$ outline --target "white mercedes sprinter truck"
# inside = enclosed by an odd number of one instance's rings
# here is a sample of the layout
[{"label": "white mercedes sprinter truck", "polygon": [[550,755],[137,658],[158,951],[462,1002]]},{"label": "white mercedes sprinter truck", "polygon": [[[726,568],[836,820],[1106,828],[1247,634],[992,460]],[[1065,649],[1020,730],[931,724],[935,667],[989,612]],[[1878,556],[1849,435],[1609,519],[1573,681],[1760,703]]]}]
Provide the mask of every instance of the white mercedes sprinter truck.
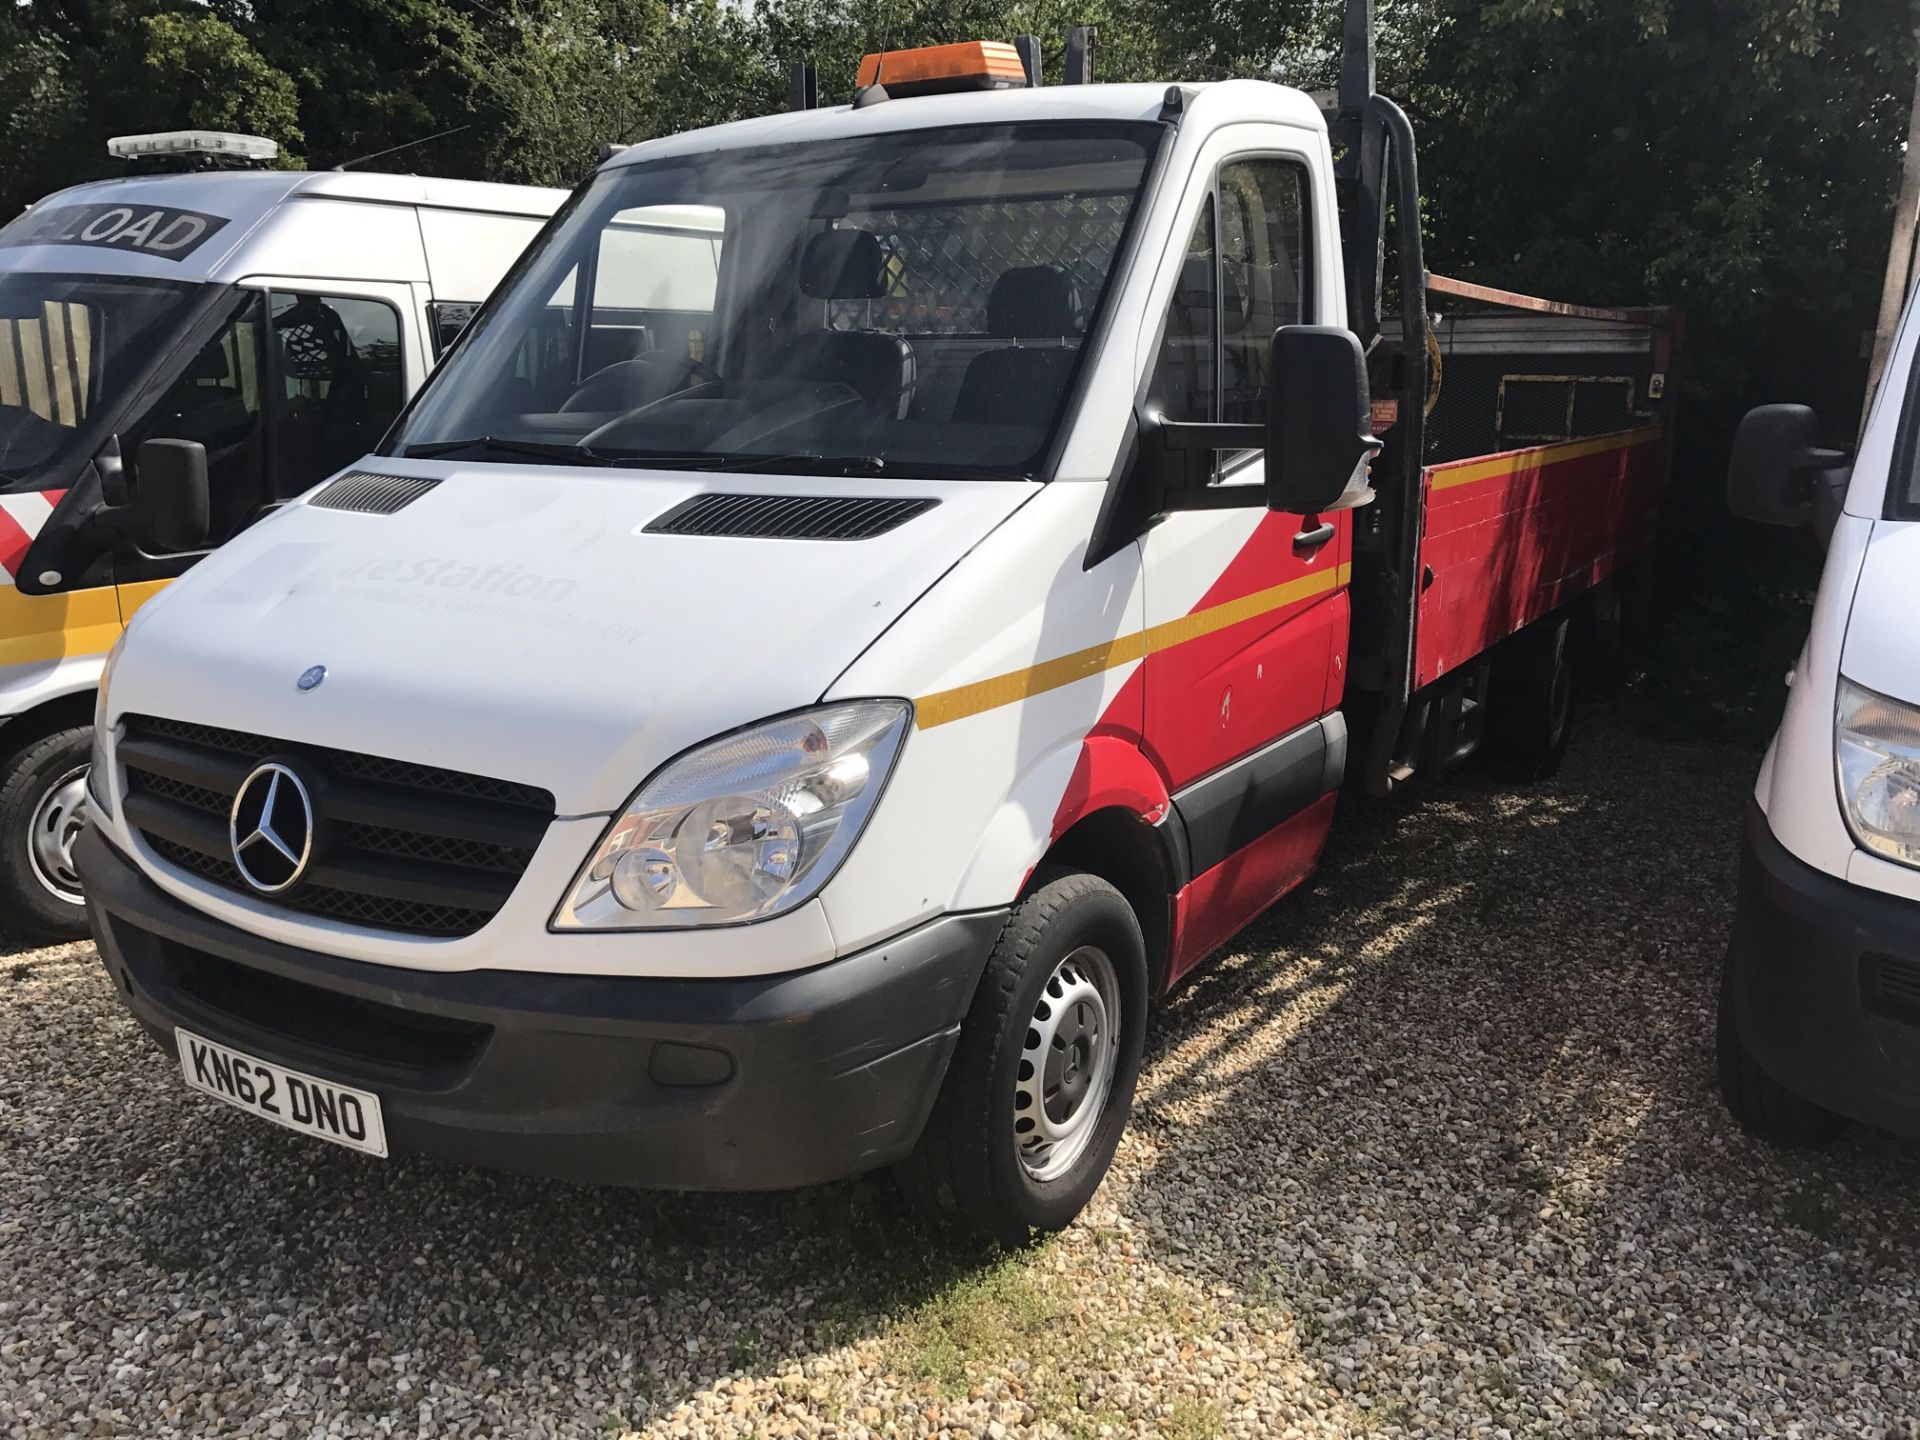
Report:
[{"label": "white mercedes sprinter truck", "polygon": [[[1378,700],[1357,756],[1383,784],[1412,771],[1426,716],[1451,715],[1446,750],[1467,748],[1489,692],[1536,764],[1565,747],[1567,607],[1645,540],[1658,477],[1659,416],[1622,413],[1614,430],[1433,468],[1420,438],[1428,364],[1411,132],[1364,65],[1333,123],[1352,127],[1354,257],[1344,253],[1329,121],[1303,93],[1263,83],[1030,87],[1010,46],[970,44],[870,58],[860,100],[658,139],[609,160],[521,262],[375,454],[278,511],[137,616],[103,687],[83,877],[106,968],[190,1085],[281,1125],[379,1156],[404,1147],[576,1178],[713,1189],[802,1185],[889,1165],[927,1209],[1010,1241],[1067,1223],[1095,1190],[1126,1124],[1151,1001],[1313,871],[1346,769],[1354,689]],[[1376,249],[1387,215],[1388,176],[1409,324],[1381,333]],[[144,524],[193,513],[194,476],[167,471]],[[1351,319],[1377,340],[1379,394]],[[1485,571],[1490,544],[1528,563]]]},{"label": "white mercedes sprinter truck", "polygon": [[1746,822],[1738,900],[1719,1009],[1719,1069],[1725,1102],[1746,1130],[1777,1143],[1802,1146],[1829,1138],[1847,1119],[1920,1136],[1920,370],[1914,362],[1920,326],[1911,300],[1854,459],[1818,444],[1816,418],[1805,406],[1771,405],[1748,414],[1737,435],[1728,496],[1736,515],[1774,525],[1811,526],[1828,550],[1807,642],[1792,670],[1783,720],[1762,764]]},{"label": "white mercedes sprinter truck", "polygon": [[[440,354],[564,197],[565,191],[377,174],[264,170],[276,147],[260,137],[184,132],[116,138],[109,149],[140,173],[50,194],[0,230],[0,930],[54,940],[86,934],[85,912],[73,859],[102,660],[133,611],[204,552],[375,445]],[[208,477],[209,527],[181,543],[139,545],[111,516],[138,486],[144,445],[198,447]]]}]

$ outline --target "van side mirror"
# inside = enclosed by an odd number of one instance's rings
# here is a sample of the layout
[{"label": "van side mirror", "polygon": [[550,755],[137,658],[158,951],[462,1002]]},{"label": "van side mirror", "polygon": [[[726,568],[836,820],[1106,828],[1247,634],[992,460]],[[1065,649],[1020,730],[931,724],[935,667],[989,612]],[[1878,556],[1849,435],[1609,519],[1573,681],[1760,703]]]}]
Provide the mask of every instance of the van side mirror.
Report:
[{"label": "van side mirror", "polygon": [[1790,527],[1813,526],[1823,544],[1829,538],[1843,502],[1850,466],[1846,452],[1817,445],[1818,422],[1814,411],[1802,404],[1773,404],[1749,410],[1737,429],[1729,464],[1726,496],[1731,513],[1740,518],[1764,524]]},{"label": "van side mirror", "polygon": [[137,449],[129,532],[142,549],[161,554],[197,550],[205,545],[210,526],[208,463],[205,447],[199,442],[175,439],[149,439]]},{"label": "van side mirror", "polygon": [[1342,327],[1294,325],[1281,327],[1273,335],[1267,392],[1269,409],[1265,455],[1268,509],[1305,515],[1364,503],[1371,497],[1366,464],[1381,446],[1371,431],[1370,394],[1364,354],[1355,333]]}]

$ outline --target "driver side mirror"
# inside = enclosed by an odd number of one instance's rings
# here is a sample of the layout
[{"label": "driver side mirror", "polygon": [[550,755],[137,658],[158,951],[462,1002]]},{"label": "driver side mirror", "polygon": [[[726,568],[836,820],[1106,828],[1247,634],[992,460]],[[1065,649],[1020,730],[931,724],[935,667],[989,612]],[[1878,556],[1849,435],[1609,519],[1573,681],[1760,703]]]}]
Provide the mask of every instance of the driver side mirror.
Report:
[{"label": "driver side mirror", "polygon": [[1739,518],[1770,525],[1789,527],[1812,526],[1823,546],[1830,537],[1842,506],[1851,467],[1845,452],[1817,445],[1818,422],[1814,411],[1805,405],[1775,404],[1754,408],[1743,418],[1736,433],[1728,469],[1727,498],[1730,511]]},{"label": "driver side mirror", "polygon": [[200,442],[175,439],[152,439],[142,442],[136,453],[136,476],[130,510],[128,534],[146,551],[163,554],[197,550],[205,545],[210,526],[210,506],[207,453]]},{"label": "driver side mirror", "polygon": [[1265,454],[1268,509],[1304,515],[1362,504],[1372,497],[1366,464],[1381,446],[1371,429],[1370,390],[1362,348],[1356,335],[1345,327],[1293,325],[1280,327],[1273,336],[1267,390],[1269,410]]}]

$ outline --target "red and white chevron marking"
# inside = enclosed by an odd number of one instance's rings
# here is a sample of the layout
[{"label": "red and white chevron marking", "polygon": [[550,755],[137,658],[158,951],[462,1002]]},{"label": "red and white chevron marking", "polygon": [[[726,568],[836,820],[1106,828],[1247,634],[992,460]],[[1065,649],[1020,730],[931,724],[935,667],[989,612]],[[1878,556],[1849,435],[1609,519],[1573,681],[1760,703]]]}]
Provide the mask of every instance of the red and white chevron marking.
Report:
[{"label": "red and white chevron marking", "polygon": [[4,572],[0,588],[14,587],[19,567],[32,540],[38,535],[64,494],[65,490],[44,490],[11,495],[0,495],[0,572]]}]

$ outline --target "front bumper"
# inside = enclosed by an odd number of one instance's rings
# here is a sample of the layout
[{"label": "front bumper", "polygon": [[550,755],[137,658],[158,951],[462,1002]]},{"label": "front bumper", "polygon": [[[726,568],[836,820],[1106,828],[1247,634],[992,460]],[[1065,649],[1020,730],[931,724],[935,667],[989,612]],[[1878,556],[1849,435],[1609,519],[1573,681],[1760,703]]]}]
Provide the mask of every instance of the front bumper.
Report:
[{"label": "front bumper", "polygon": [[758,978],[700,980],[539,974],[517,971],[421,972],[314,953],[246,934],[163,893],[92,828],[78,847],[91,921],[106,968],[134,1014],[170,1054],[176,1024],[260,1057],[379,1094],[392,1148],[571,1179],[672,1189],[762,1190],[820,1183],[902,1159],[918,1138],[1005,911],[948,915],[877,947],[806,971]]},{"label": "front bumper", "polygon": [[1729,995],[1740,1036],[1763,1070],[1794,1093],[1849,1118],[1898,1133],[1920,1137],[1920,905],[1853,886],[1797,860],[1775,839],[1764,813],[1754,804],[1747,814],[1737,909],[1728,957]]}]

